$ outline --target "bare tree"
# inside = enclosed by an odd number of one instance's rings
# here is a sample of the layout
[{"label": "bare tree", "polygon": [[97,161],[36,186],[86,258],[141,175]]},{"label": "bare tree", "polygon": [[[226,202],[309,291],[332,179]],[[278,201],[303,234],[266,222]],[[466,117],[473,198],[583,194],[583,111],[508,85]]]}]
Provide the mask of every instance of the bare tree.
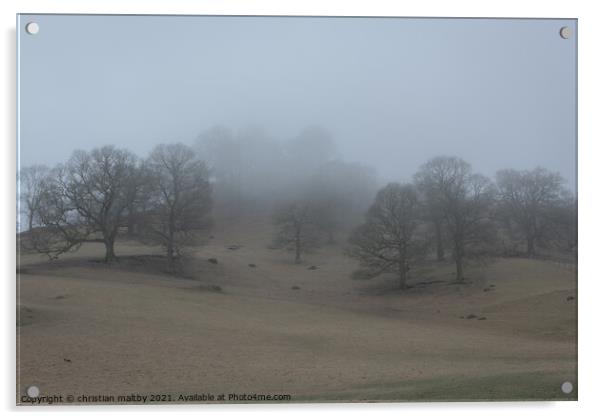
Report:
[{"label": "bare tree", "polygon": [[445,258],[445,229],[444,225],[445,219],[445,210],[443,206],[442,191],[443,186],[448,182],[452,168],[450,168],[451,160],[445,157],[438,157],[430,160],[421,167],[414,177],[421,199],[425,204],[424,218],[431,223],[434,232],[436,256],[438,261],[443,261]]},{"label": "bare tree", "polygon": [[31,250],[47,255],[49,259],[54,259],[65,252],[77,250],[91,232],[87,226],[83,225],[76,211],[66,199],[60,180],[64,177],[64,167],[60,166],[51,170],[40,186],[35,215],[36,224],[26,232],[20,233],[20,247]]},{"label": "bare tree", "polygon": [[19,229],[19,249],[35,251],[47,255],[51,260],[63,253],[76,248],[82,243],[81,229],[76,225],[70,226],[66,218],[73,219],[72,215],[65,205],[65,201],[57,181],[59,170],[55,169],[51,170],[43,165],[35,165],[21,169],[18,175],[20,208],[20,215],[28,221],[24,224],[20,222]]},{"label": "bare tree", "polygon": [[146,192],[148,210],[144,213],[142,225],[145,236],[153,241],[162,245],[166,251],[169,266],[173,268],[175,257],[179,255],[183,246],[191,241],[196,233],[208,227],[208,216],[211,210],[211,189],[208,170],[204,162],[197,160],[193,149],[183,144],[163,144],[156,147],[151,153],[144,166],[149,178],[149,188]]},{"label": "bare tree", "polygon": [[[496,175],[497,186],[500,194],[500,201],[499,212],[501,217],[509,221],[508,226],[512,229],[516,229],[525,244],[527,255],[533,257],[536,253],[537,244],[543,242],[549,234],[555,230],[555,217],[560,216],[559,208],[567,203],[563,198],[567,194],[563,186],[563,180],[560,174],[552,172],[542,168],[537,168],[530,171],[504,170],[498,171]],[[568,198],[568,205],[565,209],[569,211],[572,198]]]},{"label": "bare tree", "polygon": [[276,235],[274,239],[274,244],[280,247],[293,248],[295,255],[295,263],[298,264],[302,261],[302,255],[311,250],[319,246],[320,238],[316,212],[315,208],[309,203],[305,202],[295,202],[279,207],[275,212],[273,218],[273,222],[277,229]]},{"label": "bare tree", "polygon": [[378,192],[374,203],[367,213],[365,223],[357,228],[351,235],[349,254],[360,261],[361,265],[366,268],[370,277],[376,276],[386,272],[391,272],[397,274],[399,279],[399,287],[404,290],[407,286],[407,281],[410,264],[418,260],[424,255],[426,248],[424,239],[418,234],[420,219],[421,208],[415,186],[408,184],[391,183]]},{"label": "bare tree", "polygon": [[422,185],[428,185],[429,191],[429,205],[434,207],[443,216],[443,225],[452,247],[452,254],[456,267],[456,281],[461,283],[464,279],[464,264],[467,257],[483,253],[486,246],[492,244],[495,236],[495,231],[491,216],[496,194],[494,186],[486,177],[473,173],[468,163],[456,157],[437,157],[423,165],[417,177]]},{"label": "bare tree", "polygon": [[316,208],[319,225],[326,235],[330,244],[335,243],[337,235],[342,231],[360,222],[372,201],[377,190],[376,176],[371,169],[362,165],[335,160],[325,163],[309,178],[308,186],[306,195],[310,197]]},{"label": "bare tree", "polygon": [[33,165],[21,169],[18,174],[19,197],[21,205],[21,213],[25,215],[26,219],[26,226],[19,225],[21,231],[25,226],[30,232],[36,223],[36,219],[39,215],[39,211],[46,182],[50,174],[50,169],[43,165]]},{"label": "bare tree", "polygon": [[45,187],[40,212],[41,229],[38,241],[39,249],[52,257],[56,257],[62,253],[77,247],[85,242],[99,242],[105,244],[105,262],[115,260],[114,244],[120,228],[124,225],[124,215],[128,206],[135,197],[136,159],[130,152],[110,146],[106,146],[91,152],[76,151],[65,165],[57,167]]},{"label": "bare tree", "polygon": [[577,221],[578,205],[576,197],[568,190],[563,193],[559,202],[550,211],[550,218],[551,228],[549,234],[551,242],[555,245],[562,251],[572,253],[576,252],[578,236],[577,227]]},{"label": "bare tree", "polygon": [[496,233],[491,214],[495,200],[495,189],[492,183],[485,177],[479,174],[471,174],[457,185],[455,192],[451,192],[447,199],[448,206],[445,216],[447,229],[453,245],[453,255],[456,265],[456,281],[461,282],[465,279],[463,269],[465,259],[475,256],[485,254],[487,249],[491,247],[495,242]]},{"label": "bare tree", "polygon": [[141,226],[141,222],[149,204],[147,198],[148,191],[152,188],[151,181],[148,172],[141,162],[132,173],[129,181],[127,205],[124,216],[125,226],[127,229],[127,235],[133,238],[140,234]]}]

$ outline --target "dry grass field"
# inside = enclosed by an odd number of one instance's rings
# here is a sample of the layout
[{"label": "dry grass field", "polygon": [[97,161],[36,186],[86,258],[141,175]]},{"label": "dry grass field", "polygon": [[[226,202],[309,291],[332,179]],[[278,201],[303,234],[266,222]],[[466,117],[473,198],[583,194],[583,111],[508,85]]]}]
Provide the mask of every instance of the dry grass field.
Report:
[{"label": "dry grass field", "polygon": [[128,241],[119,241],[116,250],[121,260],[109,266],[99,262],[103,249],[92,244],[51,263],[36,255],[22,255],[18,290],[17,403],[28,385],[38,385],[42,395],[95,395],[170,394],[176,401],[180,394],[291,394],[291,401],[528,400],[577,399],[577,389],[567,396],[559,388],[565,380],[577,384],[576,272],[574,265],[523,259],[499,259],[467,268],[468,285],[453,284],[453,266],[441,264],[426,272],[414,273],[410,290],[397,291],[395,279],[352,280],[350,276],[358,265],[343,254],[341,245],[332,245],[307,256],[304,264],[294,265],[291,254],[269,248],[271,230],[259,221],[242,229],[238,226],[217,229],[208,244],[193,251],[194,261],[183,278],[162,271],[161,251]]}]

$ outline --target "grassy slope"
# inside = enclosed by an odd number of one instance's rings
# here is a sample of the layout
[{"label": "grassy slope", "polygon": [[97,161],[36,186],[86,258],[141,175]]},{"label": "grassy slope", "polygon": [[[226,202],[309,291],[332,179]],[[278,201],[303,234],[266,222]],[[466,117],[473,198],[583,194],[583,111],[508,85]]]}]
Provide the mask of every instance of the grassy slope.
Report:
[{"label": "grassy slope", "polygon": [[[394,290],[394,279],[383,278],[370,282],[353,281],[348,277],[355,266],[335,247],[323,249],[297,267],[283,251],[268,250],[269,234],[260,227],[243,232],[233,228],[223,230],[204,248],[197,250],[193,279],[178,279],[163,273],[150,273],[152,266],[126,259],[111,268],[88,261],[102,250],[90,245],[59,264],[39,263],[36,256],[23,257],[24,273],[20,275],[21,316],[19,364],[19,391],[31,383],[39,386],[43,393],[185,393],[291,393],[294,401],[545,399],[563,399],[559,384],[567,380],[576,383],[576,302],[566,298],[575,295],[576,281],[572,269],[554,263],[513,259],[469,268],[470,285],[448,285],[451,267],[443,264],[414,280],[436,282],[401,293]],[[156,252],[131,243],[119,243],[120,255]],[[199,284],[219,284],[225,292],[215,293],[200,289]],[[488,318],[483,320],[459,318],[470,314]],[[236,243],[243,247],[233,252],[225,246]],[[212,256],[219,260],[216,266],[205,261]],[[308,265],[318,265],[318,270],[307,270]],[[484,292],[493,283],[495,289]]]}]

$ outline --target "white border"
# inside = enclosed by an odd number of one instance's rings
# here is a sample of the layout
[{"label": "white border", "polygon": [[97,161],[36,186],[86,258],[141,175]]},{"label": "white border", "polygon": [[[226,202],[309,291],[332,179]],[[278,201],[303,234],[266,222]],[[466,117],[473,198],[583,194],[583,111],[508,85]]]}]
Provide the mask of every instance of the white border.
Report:
[{"label": "white border", "polygon": [[[206,0],[163,0],[52,1],[4,0],[0,3],[3,40],[1,66],[4,97],[0,106],[4,139],[2,146],[2,175],[4,198],[0,211],[2,240],[1,260],[5,320],[2,324],[4,343],[1,349],[6,374],[1,382],[0,406],[11,418],[17,411],[26,418],[37,415],[53,418],[89,416],[94,417],[116,416],[123,417],[140,412],[147,418],[162,418],[171,411],[184,416],[226,415],[230,417],[260,418],[289,416],[299,418],[318,415],[343,415],[352,419],[375,415],[399,419],[416,417],[456,419],[505,419],[514,417],[541,416],[552,419],[589,418],[601,412],[597,404],[600,381],[602,349],[600,335],[602,280],[596,259],[599,258],[596,239],[600,237],[601,193],[600,152],[602,109],[600,76],[602,72],[600,48],[602,44],[602,20],[595,7],[596,1],[555,0],[541,1],[511,0],[502,1],[438,0],[424,0],[410,3],[381,0],[257,0]],[[15,244],[15,139],[16,135],[15,84],[15,14],[26,13],[202,14],[397,16],[484,17],[526,17],[579,18],[579,242],[579,402],[557,403],[491,403],[381,404],[264,406],[110,407],[79,408],[60,407],[39,409],[14,407],[15,367]]]}]

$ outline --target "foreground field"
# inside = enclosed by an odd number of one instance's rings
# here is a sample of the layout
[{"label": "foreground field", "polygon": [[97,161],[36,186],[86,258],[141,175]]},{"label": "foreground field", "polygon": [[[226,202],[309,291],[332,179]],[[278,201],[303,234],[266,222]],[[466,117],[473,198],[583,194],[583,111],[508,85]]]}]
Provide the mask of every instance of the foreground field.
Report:
[{"label": "foreground field", "polygon": [[469,285],[451,285],[453,267],[444,264],[414,277],[414,287],[403,293],[395,290],[394,278],[360,281],[349,279],[355,265],[336,245],[309,256],[305,264],[294,265],[286,252],[267,248],[270,233],[258,228],[245,235],[227,228],[196,252],[194,268],[188,278],[175,277],[154,268],[160,258],[139,257],[160,251],[121,241],[116,250],[123,258],[111,267],[95,261],[103,252],[91,245],[61,260],[48,263],[37,256],[23,255],[19,285],[18,376],[18,402],[27,385],[37,385],[43,395],[95,395],[166,394],[177,400],[180,394],[291,394],[291,402],[326,401],[576,399],[577,390],[566,396],[559,387],[567,380],[576,385],[576,282],[574,266],[534,260],[502,259],[468,269]]}]

